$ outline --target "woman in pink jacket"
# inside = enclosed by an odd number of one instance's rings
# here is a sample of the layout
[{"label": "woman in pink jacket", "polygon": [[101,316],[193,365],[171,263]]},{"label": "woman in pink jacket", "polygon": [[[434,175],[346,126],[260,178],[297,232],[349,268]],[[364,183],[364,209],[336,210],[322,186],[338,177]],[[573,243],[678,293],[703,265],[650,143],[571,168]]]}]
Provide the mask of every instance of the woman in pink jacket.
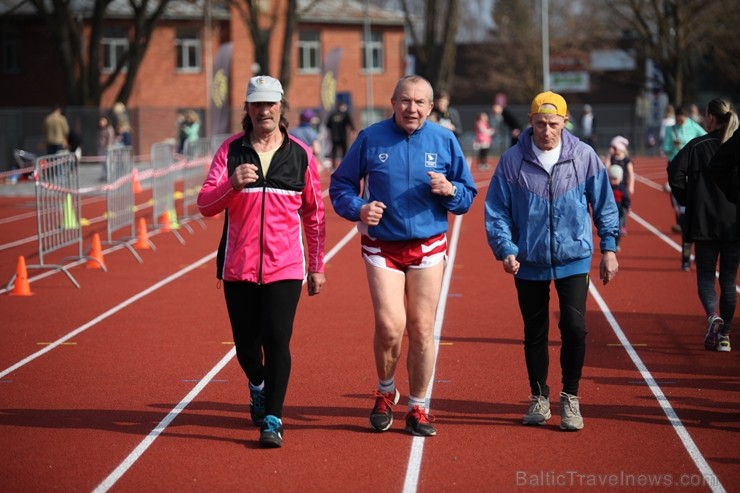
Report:
[{"label": "woman in pink jacket", "polygon": [[302,284],[307,272],[308,296],[320,293],[325,282],[323,259],[325,236],[324,208],[316,160],[310,148],[287,134],[286,104],[280,81],[268,76],[258,76],[250,79],[244,108],[243,131],[228,138],[215,154],[207,177],[198,196],[198,207],[203,216],[213,216],[226,210],[223,233],[217,254],[217,276],[222,282],[238,360],[249,381],[251,419],[260,429],[259,444],[268,447],[281,447],[283,442],[282,411],[291,369],[290,341]]}]

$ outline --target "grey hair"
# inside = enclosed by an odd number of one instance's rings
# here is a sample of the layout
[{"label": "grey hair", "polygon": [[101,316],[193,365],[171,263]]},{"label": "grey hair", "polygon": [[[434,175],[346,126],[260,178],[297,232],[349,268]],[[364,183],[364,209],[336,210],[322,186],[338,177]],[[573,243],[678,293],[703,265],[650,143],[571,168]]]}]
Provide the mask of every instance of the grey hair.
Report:
[{"label": "grey hair", "polygon": [[398,80],[396,85],[391,99],[394,101],[404,86],[408,84],[425,83],[429,88],[429,100],[430,102],[434,100],[434,94],[433,89],[431,84],[428,80],[421,76],[417,75],[407,75]]}]

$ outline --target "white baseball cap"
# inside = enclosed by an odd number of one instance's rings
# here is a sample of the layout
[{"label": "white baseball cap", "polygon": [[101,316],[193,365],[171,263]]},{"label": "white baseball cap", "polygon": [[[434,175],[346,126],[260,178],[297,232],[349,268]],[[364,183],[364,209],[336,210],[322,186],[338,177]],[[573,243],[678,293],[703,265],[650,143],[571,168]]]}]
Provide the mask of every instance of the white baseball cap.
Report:
[{"label": "white baseball cap", "polygon": [[250,78],[248,86],[246,98],[247,102],[253,103],[256,102],[278,102],[282,100],[284,92],[281,83],[276,79],[269,76],[258,76]]}]

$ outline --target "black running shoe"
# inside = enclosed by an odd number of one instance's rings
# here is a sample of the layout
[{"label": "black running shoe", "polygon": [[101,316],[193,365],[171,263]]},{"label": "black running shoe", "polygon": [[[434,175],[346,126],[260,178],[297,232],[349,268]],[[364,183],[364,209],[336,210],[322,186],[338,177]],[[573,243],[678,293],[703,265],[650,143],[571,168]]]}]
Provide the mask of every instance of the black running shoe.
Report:
[{"label": "black running shoe", "polygon": [[406,424],[405,431],[415,436],[423,436],[423,437],[436,435],[436,429],[431,424],[434,420],[433,416],[426,413],[424,409],[421,409],[417,406],[413,406],[412,410],[406,414]]},{"label": "black running shoe", "polygon": [[378,431],[385,431],[389,429],[393,422],[393,411],[392,406],[398,403],[400,398],[400,394],[397,389],[392,393],[390,392],[382,393],[376,390],[374,394],[376,401],[370,415],[370,423],[373,428]]},{"label": "black running shoe", "polygon": [[283,429],[281,420],[275,416],[271,415],[266,415],[260,430],[259,442],[263,447],[272,448],[278,448],[283,446]]}]

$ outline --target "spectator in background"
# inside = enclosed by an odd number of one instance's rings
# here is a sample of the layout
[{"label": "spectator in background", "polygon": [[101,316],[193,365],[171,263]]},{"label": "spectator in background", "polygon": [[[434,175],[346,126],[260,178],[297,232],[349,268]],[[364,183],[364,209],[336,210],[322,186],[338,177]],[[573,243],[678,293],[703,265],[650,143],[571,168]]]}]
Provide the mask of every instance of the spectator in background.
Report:
[{"label": "spectator in background", "polygon": [[696,104],[691,104],[689,107],[690,112],[690,116],[692,120],[703,127],[704,127],[704,118]]},{"label": "spectator in background", "polygon": [[[669,168],[670,163],[680,150],[692,139],[705,135],[706,131],[697,123],[690,118],[690,110],[688,106],[678,106],[675,110],[675,125],[666,128],[665,138],[663,144],[663,150],[668,160]],[[684,234],[684,221],[685,207],[678,202],[675,194],[671,194],[672,203],[677,220],[677,224],[682,234],[681,267],[683,271],[690,271],[691,243]]]},{"label": "spectator in background", "polygon": [[568,109],[566,120],[565,129],[570,132],[570,133],[575,134],[577,133],[575,124],[571,113]]},{"label": "spectator in background", "polygon": [[326,126],[331,136],[331,151],[332,169],[336,169],[342,159],[346,155],[350,139],[355,130],[353,121],[348,111],[348,106],[346,102],[340,101],[337,105],[336,109],[327,116]]},{"label": "spectator in background", "polygon": [[117,129],[121,123],[125,123],[128,127],[130,124],[129,115],[126,107],[124,103],[119,101],[114,104],[112,108],[112,122],[114,129]]},{"label": "spectator in background", "polygon": [[[628,151],[629,142],[624,136],[617,136],[612,139],[608,153],[604,160],[605,165],[608,171],[613,166],[619,166],[623,172],[623,181],[629,194],[630,200],[634,194],[634,184],[635,180],[634,165]],[[620,217],[620,236],[627,236],[627,216]]]},{"label": "spectator in background", "polygon": [[440,91],[435,98],[434,106],[432,111],[436,117],[436,122],[440,125],[448,129],[454,133],[459,142],[463,133],[462,121],[458,110],[450,105],[450,94],[446,91]]},{"label": "spectator in background", "polygon": [[[738,127],[738,117],[732,104],[726,98],[716,98],[708,104],[704,120],[710,133],[690,140],[669,163],[668,174],[672,193],[680,205],[685,206],[683,229],[684,240],[694,243],[698,295],[707,318],[704,348],[728,353],[731,349],[729,336],[737,302],[736,284],[738,267],[740,263],[740,237],[737,220],[737,167],[712,167],[710,163],[720,146],[728,141]],[[720,294],[718,303],[715,274],[718,260]]]},{"label": "spectator in background", "polygon": [[659,133],[659,144],[663,153],[662,149],[665,142],[666,133],[667,129],[675,125],[676,121],[675,114],[675,110],[673,106],[668,105],[665,110],[661,123]]},{"label": "spectator in background", "polygon": [[596,150],[596,135],[595,131],[596,127],[596,122],[592,107],[587,103],[584,107],[584,112],[581,118],[581,140],[589,145]]},{"label": "spectator in background", "polygon": [[46,141],[46,154],[54,154],[60,151],[67,149],[70,129],[67,119],[64,115],[60,104],[54,104],[51,111],[44,120],[43,125],[43,131]]},{"label": "spectator in background", "polygon": [[318,160],[321,156],[321,147],[318,134],[312,123],[314,116],[313,110],[307,109],[300,114],[298,127],[291,129],[289,133],[305,144],[310,148]]},{"label": "spectator in background", "polygon": [[112,108],[112,121],[116,136],[116,143],[120,145],[124,145],[128,146],[132,145],[131,127],[128,112],[124,103],[119,101],[114,104]]},{"label": "spectator in background", "polygon": [[176,153],[182,154],[184,147],[184,143],[186,138],[186,134],[184,129],[186,116],[184,110],[178,110],[176,114],[176,120],[175,124],[177,136],[176,136],[177,144]]},{"label": "spectator in background", "polygon": [[[711,170],[721,173],[725,173],[731,176],[736,176],[735,182],[727,185],[734,186],[735,193],[733,202],[736,206],[737,213],[736,226],[738,229],[738,234],[740,234],[740,207],[737,207],[738,196],[740,198],[740,128],[733,133],[733,136],[720,146],[710,163]],[[728,197],[733,198],[733,194],[727,193]]]},{"label": "spectator in background", "polygon": [[519,136],[522,130],[520,122],[508,108],[498,103],[496,103],[492,106],[494,115],[501,115],[501,118],[504,124],[508,129],[510,140],[509,145],[514,146],[518,141]]},{"label": "spectator in background", "polygon": [[620,234],[617,240],[617,251],[621,250],[619,244],[621,240],[622,231],[626,231],[626,219],[631,206],[630,194],[624,182],[624,170],[619,164],[612,164],[608,170],[610,182],[619,213]]},{"label": "spectator in background", "polygon": [[[491,108],[491,112],[489,119],[490,124],[494,132],[492,144],[495,155],[500,155],[508,145],[508,140],[505,136],[504,122],[502,114],[503,108],[500,104],[493,104]],[[506,139],[506,147],[504,140]]]},{"label": "spectator in background", "polygon": [[116,143],[116,137],[115,132],[107,116],[103,115],[100,115],[98,120],[97,133],[97,155],[102,158],[102,171],[100,181],[106,182],[108,178],[107,173],[107,156],[108,148],[112,146]]},{"label": "spectator in background", "polygon": [[117,123],[116,130],[116,143],[120,145],[127,146],[132,146],[132,139],[131,128],[129,124],[128,120],[122,120]]},{"label": "spectator in background", "polygon": [[490,124],[488,114],[483,112],[478,115],[474,124],[474,149],[477,150],[477,166],[478,170],[489,170],[488,157],[488,153],[491,146],[493,136],[495,131]]},{"label": "spectator in background", "polygon": [[68,119],[69,127],[69,133],[67,139],[67,150],[76,155],[79,161],[82,156],[82,124],[79,117],[74,119]]},{"label": "spectator in background", "polygon": [[200,124],[198,114],[193,110],[188,110],[185,114],[182,131],[184,137],[183,142],[183,146],[180,152],[184,153],[187,148],[188,143],[196,142],[200,137]]}]

